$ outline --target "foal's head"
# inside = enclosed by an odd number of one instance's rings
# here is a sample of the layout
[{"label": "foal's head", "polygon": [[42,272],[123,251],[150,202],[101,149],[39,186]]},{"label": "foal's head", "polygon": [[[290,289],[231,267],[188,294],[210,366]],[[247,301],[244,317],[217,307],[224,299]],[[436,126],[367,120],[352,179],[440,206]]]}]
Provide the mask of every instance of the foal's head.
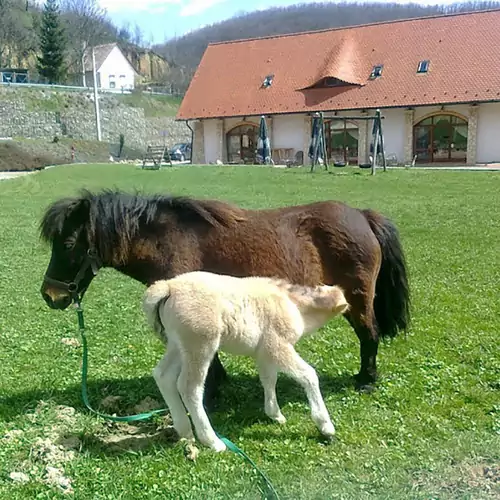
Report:
[{"label": "foal's head", "polygon": [[343,289],[336,285],[320,285],[312,287],[294,284],[289,283],[283,280],[273,280],[277,285],[285,290],[289,296],[300,308],[304,308],[310,311],[315,310],[336,315],[345,313],[349,309],[349,305],[345,296]]},{"label": "foal's head", "polygon": [[90,252],[89,232],[90,210],[90,202],[87,197],[62,199],[49,206],[42,219],[40,226],[41,235],[44,240],[51,243],[52,249],[51,257],[41,289],[42,295],[49,307],[56,309],[64,309],[70,305],[73,297],[82,296],[89,285],[97,269],[98,261]]}]

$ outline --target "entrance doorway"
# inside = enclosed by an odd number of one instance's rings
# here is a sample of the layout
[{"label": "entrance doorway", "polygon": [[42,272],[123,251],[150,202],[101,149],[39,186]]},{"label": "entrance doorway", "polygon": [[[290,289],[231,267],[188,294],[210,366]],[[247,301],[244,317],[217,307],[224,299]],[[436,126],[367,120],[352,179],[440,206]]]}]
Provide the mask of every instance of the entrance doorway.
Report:
[{"label": "entrance doorway", "polygon": [[232,129],[226,134],[227,148],[228,162],[235,164],[255,164],[256,162],[258,126],[253,124],[243,124]]},{"label": "entrance doorway", "polygon": [[358,152],[359,130],[357,125],[346,120],[331,120],[325,122],[325,135],[327,154],[330,159],[335,162],[343,162],[353,164],[357,164],[358,160]]},{"label": "entrance doorway", "polygon": [[417,162],[422,163],[428,163],[451,162],[461,163],[466,161],[467,151],[468,124],[466,120],[455,115],[445,114],[439,114],[423,119],[414,126],[414,152],[417,156]]}]

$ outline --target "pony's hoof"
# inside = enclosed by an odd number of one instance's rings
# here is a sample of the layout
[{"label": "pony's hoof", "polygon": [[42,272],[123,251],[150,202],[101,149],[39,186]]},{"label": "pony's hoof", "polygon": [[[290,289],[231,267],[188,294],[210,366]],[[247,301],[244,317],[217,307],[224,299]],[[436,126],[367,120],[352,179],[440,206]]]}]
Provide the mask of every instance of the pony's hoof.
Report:
[{"label": "pony's hoof", "polygon": [[369,377],[360,373],[354,376],[355,382],[355,387],[357,391],[364,393],[371,393],[375,391],[375,377]]},{"label": "pony's hoof", "polygon": [[370,384],[357,384],[356,386],[356,390],[361,393],[368,394],[374,393],[376,389],[374,385]]}]

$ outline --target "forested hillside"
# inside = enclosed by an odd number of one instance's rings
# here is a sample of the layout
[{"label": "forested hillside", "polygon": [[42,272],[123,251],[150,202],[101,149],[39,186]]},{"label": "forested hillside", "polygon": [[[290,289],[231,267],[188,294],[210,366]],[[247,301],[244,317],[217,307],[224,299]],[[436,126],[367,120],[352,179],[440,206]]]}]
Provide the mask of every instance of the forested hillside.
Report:
[{"label": "forested hillside", "polygon": [[[198,30],[153,47],[144,37],[139,26],[116,27],[97,0],[60,0],[61,15],[67,34],[67,57],[68,74],[80,74],[83,47],[90,42],[95,43],[118,42],[138,71],[145,74],[144,68],[164,67],[157,75],[146,74],[147,81],[171,87],[178,92],[185,91],[208,44],[214,42],[331,28],[392,20],[494,8],[500,8],[500,2],[478,2],[458,3],[446,6],[423,6],[416,4],[403,5],[394,3],[311,3],[241,14],[228,20]],[[20,67],[34,70],[39,47],[39,37],[41,17],[41,2],[33,0],[0,0],[0,67]],[[155,51],[166,59],[167,63],[158,57],[153,61]],[[36,76],[36,71],[32,71],[32,76]],[[152,48],[154,52],[143,49]]]}]

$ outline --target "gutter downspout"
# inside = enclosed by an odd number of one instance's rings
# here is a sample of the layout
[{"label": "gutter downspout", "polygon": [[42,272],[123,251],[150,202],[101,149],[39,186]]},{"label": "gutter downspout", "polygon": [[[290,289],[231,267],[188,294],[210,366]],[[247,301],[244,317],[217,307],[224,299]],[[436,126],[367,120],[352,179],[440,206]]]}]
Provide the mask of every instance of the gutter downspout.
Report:
[{"label": "gutter downspout", "polygon": [[192,127],[190,126],[189,121],[190,120],[186,120],[186,126],[190,129],[191,133],[191,153],[190,162],[191,166],[193,162],[193,157],[194,151],[193,147],[194,137],[194,131]]}]

